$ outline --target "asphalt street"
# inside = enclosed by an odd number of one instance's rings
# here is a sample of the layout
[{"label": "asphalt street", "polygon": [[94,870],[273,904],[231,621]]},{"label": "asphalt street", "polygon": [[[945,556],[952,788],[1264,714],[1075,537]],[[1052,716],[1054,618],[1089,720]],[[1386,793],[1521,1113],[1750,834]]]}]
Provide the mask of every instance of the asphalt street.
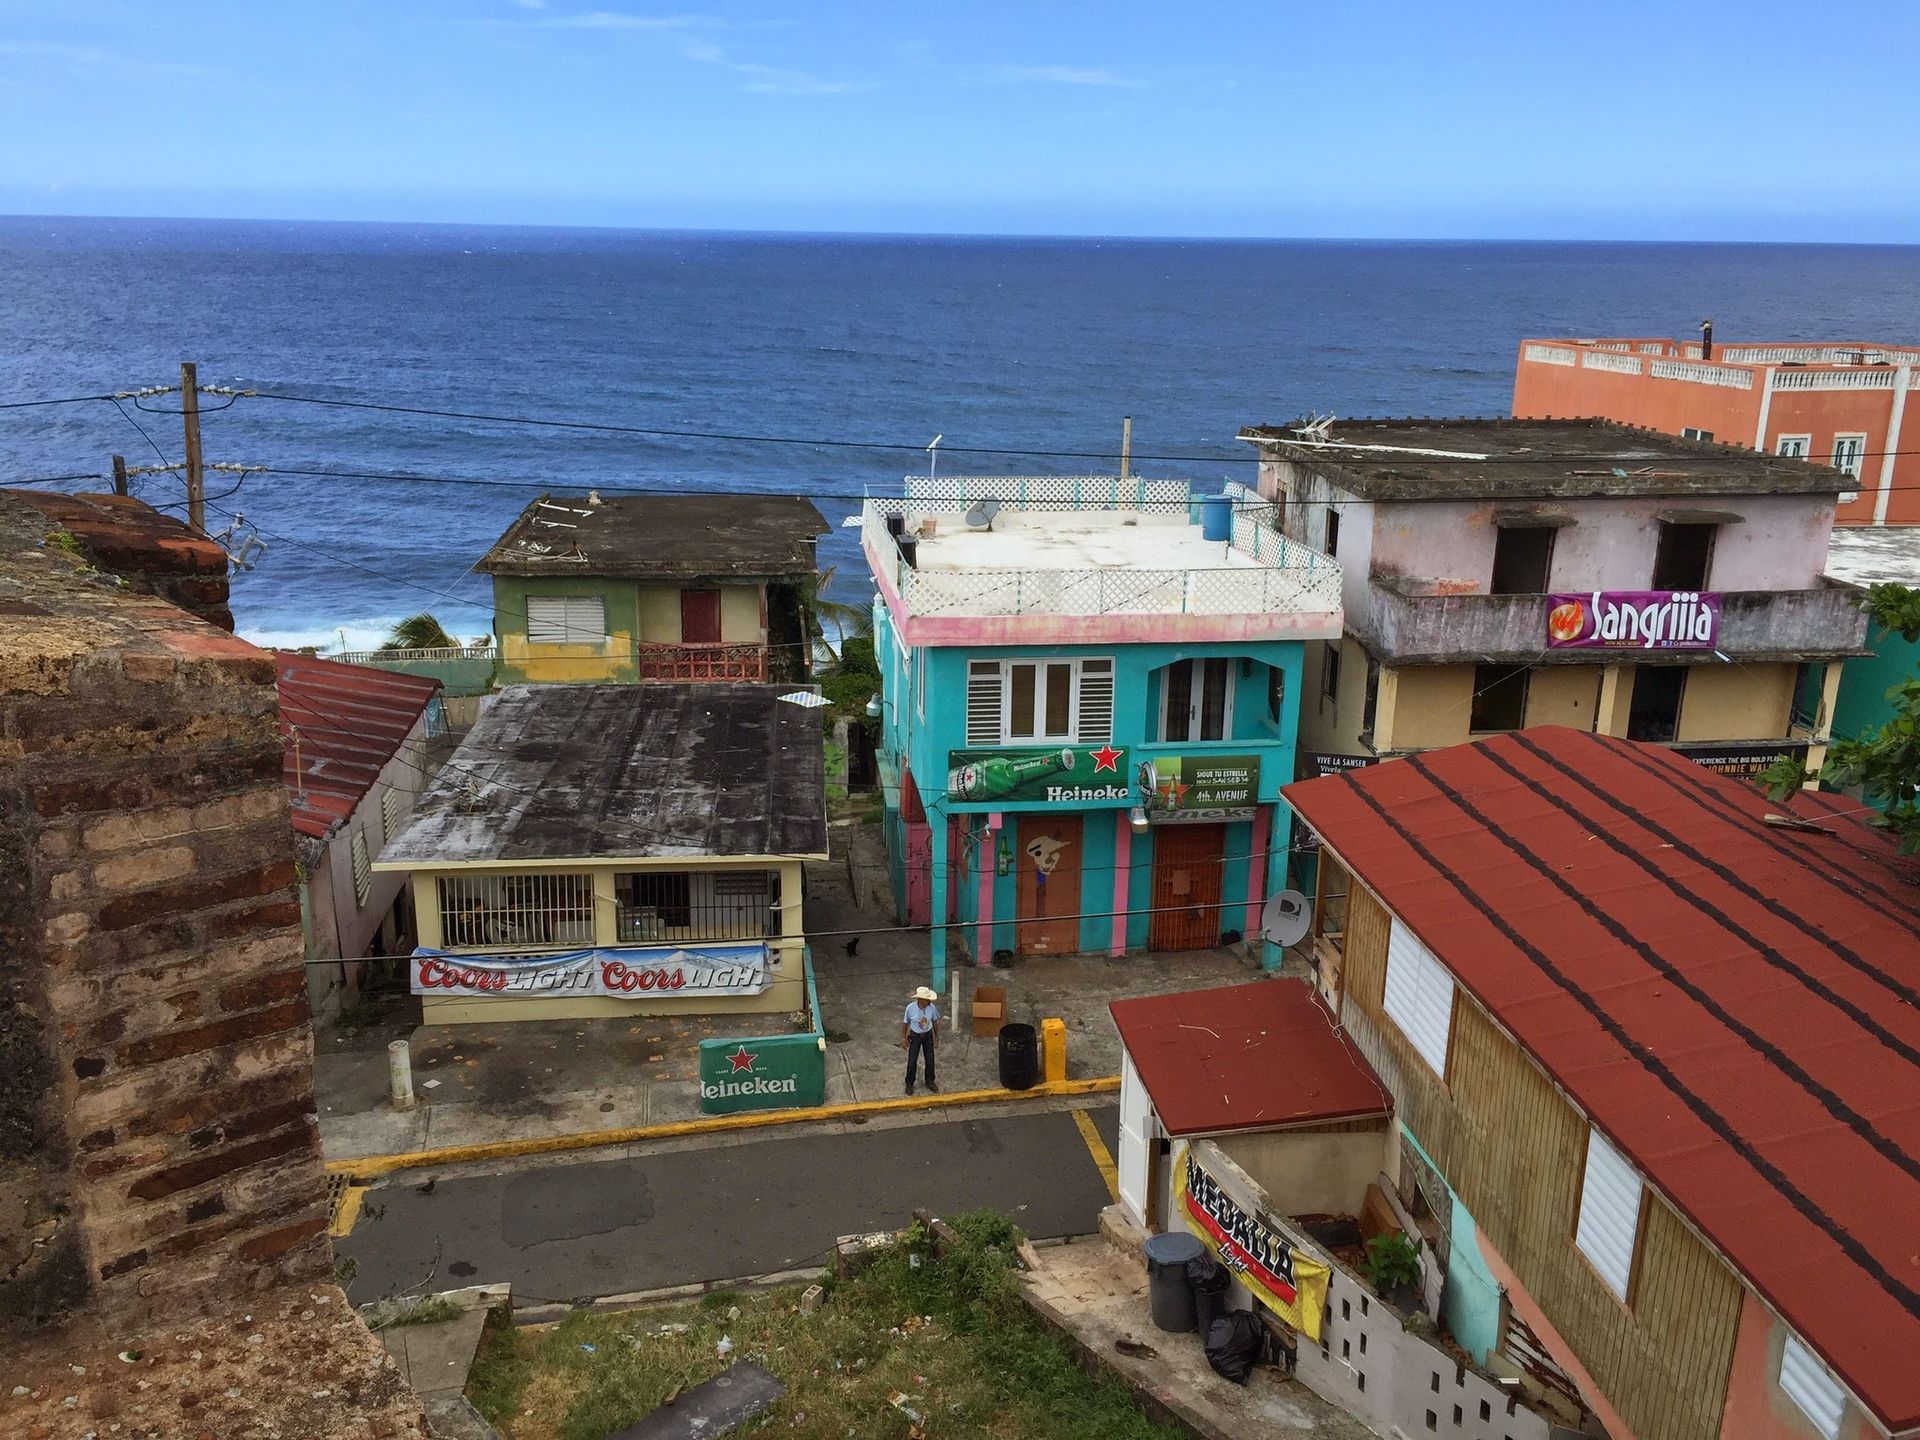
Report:
[{"label": "asphalt street", "polygon": [[[903,1226],[916,1206],[949,1215],[989,1206],[1005,1211],[1035,1239],[1092,1233],[1109,1192],[1072,1111],[1034,1110],[981,1118],[928,1110],[907,1124],[871,1125],[826,1133],[807,1127],[778,1127],[750,1140],[637,1155],[531,1157],[483,1172],[402,1171],[369,1190],[352,1234],[336,1241],[336,1251],[356,1262],[349,1295],[358,1304],[421,1286],[434,1290],[486,1283],[509,1283],[518,1305],[566,1302],[824,1264],[838,1236]],[[1110,1153],[1117,1144],[1117,1106],[1103,1105],[1086,1111]]]}]

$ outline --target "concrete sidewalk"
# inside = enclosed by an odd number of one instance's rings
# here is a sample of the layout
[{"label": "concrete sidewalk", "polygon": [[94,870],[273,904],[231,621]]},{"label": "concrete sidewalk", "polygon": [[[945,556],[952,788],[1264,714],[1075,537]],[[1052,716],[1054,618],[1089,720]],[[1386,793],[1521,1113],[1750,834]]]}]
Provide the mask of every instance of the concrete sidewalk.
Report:
[{"label": "concrete sidewalk", "polygon": [[[416,1025],[417,1005],[395,996],[384,1019],[352,1029],[324,1027],[316,1033],[315,1083],[323,1148],[331,1161],[662,1125],[698,1119],[697,1053],[700,1040],[790,1033],[808,1028],[801,1015],[645,1017],[484,1025]],[[881,863],[877,826],[835,823],[832,842],[837,859],[807,869],[805,907],[827,1046],[827,1105],[898,1099],[904,1090],[901,1014],[915,987],[930,980],[929,935],[895,928],[889,900],[872,885]],[[1117,1076],[1120,1045],[1106,1006],[1114,998],[1245,981],[1258,973],[1233,951],[1215,949],[1161,956],[1024,959],[1008,969],[978,968],[957,959],[950,976],[959,987],[959,1013],[942,1026],[938,1055],[939,1087],[947,1093],[998,1088],[998,1036],[971,1034],[972,997],[977,984],[994,984],[1008,990],[1008,1019],[1033,1024],[1054,1016],[1067,1024],[1069,1079]],[[387,1101],[387,1044],[398,1037],[410,1040],[417,1107],[395,1112]]]}]

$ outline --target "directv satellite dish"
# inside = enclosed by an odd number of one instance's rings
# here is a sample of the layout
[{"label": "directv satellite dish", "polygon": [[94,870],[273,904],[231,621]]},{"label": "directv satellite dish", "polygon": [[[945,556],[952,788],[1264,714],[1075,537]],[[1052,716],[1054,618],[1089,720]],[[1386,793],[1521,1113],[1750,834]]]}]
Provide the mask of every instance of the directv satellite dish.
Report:
[{"label": "directv satellite dish", "polygon": [[1310,902],[1301,892],[1286,890],[1273,895],[1266,901],[1261,914],[1261,936],[1264,941],[1286,949],[1304,939],[1310,926],[1311,914]]},{"label": "directv satellite dish", "polygon": [[970,528],[983,529],[991,532],[993,520],[1002,506],[1003,501],[993,498],[984,498],[974,502],[965,514],[965,522]]}]

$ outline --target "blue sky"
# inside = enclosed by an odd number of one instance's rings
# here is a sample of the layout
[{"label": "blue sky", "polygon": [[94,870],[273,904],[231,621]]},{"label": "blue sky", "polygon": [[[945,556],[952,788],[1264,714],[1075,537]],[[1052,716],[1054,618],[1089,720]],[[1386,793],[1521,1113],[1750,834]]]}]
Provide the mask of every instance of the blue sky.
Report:
[{"label": "blue sky", "polygon": [[1912,0],[1679,0],[1248,3],[887,3],[571,0],[335,0],[325,3],[0,2],[0,212],[946,232],[1179,235],[1663,238],[1920,241],[1920,147],[1909,141],[1920,10]]}]

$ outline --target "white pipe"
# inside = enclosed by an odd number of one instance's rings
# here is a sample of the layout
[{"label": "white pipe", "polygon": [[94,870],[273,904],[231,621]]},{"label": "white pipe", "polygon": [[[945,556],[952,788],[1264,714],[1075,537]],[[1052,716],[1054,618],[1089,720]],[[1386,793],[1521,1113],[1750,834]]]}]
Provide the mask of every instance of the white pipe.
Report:
[{"label": "white pipe", "polygon": [[415,1098],[411,1076],[410,1053],[408,1042],[404,1039],[396,1039],[388,1045],[389,1059],[390,1099],[394,1108],[403,1111],[413,1109]]}]

